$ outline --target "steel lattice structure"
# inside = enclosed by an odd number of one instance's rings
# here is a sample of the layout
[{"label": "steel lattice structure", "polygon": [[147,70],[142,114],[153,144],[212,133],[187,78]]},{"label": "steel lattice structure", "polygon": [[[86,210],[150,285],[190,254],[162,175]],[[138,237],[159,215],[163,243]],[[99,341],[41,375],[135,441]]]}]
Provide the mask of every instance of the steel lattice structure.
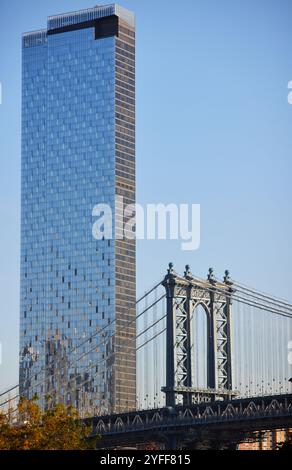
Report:
[{"label": "steel lattice structure", "polygon": [[[163,389],[166,395],[166,406],[176,406],[178,396],[182,396],[184,405],[198,402],[232,398],[236,394],[232,390],[232,355],[231,332],[231,310],[233,287],[228,271],[226,271],[223,283],[216,281],[212,269],[210,268],[207,280],[203,281],[194,278],[188,265],[183,277],[178,276],[170,262],[168,271],[162,283],[166,290],[167,306],[166,373],[166,385]],[[193,386],[192,371],[192,347],[193,343],[191,321],[199,304],[203,307],[207,317],[207,388],[203,390]]]},{"label": "steel lattice structure", "polygon": [[158,409],[137,411],[117,415],[99,416],[87,420],[92,427],[92,436],[101,435],[103,439],[97,440],[97,447],[106,448],[129,445],[147,441],[164,442],[167,449],[183,449],[183,444],[189,448],[194,448],[204,440],[208,441],[207,448],[236,448],[238,444],[247,438],[256,439],[256,433],[266,430],[288,428],[292,427],[292,394],[272,396],[234,399],[229,401],[172,407],[166,407]]}]

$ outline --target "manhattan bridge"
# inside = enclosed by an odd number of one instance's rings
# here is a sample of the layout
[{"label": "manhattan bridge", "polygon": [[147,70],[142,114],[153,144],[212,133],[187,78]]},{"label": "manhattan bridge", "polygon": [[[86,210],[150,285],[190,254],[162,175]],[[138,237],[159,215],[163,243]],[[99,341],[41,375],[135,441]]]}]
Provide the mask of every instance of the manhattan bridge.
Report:
[{"label": "manhattan bridge", "polygon": [[[96,443],[100,448],[115,448],[155,442],[167,449],[198,448],[204,442],[207,448],[234,448],[245,439],[256,439],[264,430],[285,429],[292,428],[292,307],[291,303],[232,280],[227,270],[222,279],[218,279],[210,267],[206,280],[196,277],[187,265],[183,275],[177,274],[171,262],[166,275],[136,301],[136,331],[134,336],[137,364],[137,386],[136,409],[116,403],[116,408],[109,413],[106,409],[88,410],[83,417],[92,427],[92,436],[102,436]],[[113,340],[114,334],[110,325],[85,338],[77,347],[73,361],[77,362],[94,348],[106,345]],[[0,410],[13,418],[18,406],[20,383],[0,392]],[[125,352],[133,348],[127,330],[135,327],[132,318],[124,327],[121,339]],[[86,379],[82,382],[67,384],[79,393],[90,379]],[[90,344],[85,353],[78,354],[77,349],[86,343]],[[95,366],[96,374],[104,373],[103,368]],[[109,358],[103,357],[104,368]],[[108,354],[112,354],[112,349],[108,348]]]}]

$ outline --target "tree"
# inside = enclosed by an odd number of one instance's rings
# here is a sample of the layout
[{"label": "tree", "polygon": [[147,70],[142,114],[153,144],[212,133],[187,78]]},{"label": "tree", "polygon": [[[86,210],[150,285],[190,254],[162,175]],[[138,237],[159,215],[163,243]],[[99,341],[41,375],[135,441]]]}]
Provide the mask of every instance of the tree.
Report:
[{"label": "tree", "polygon": [[1,413],[0,414],[0,450],[4,450],[8,448],[8,440],[10,429],[8,417]]},{"label": "tree", "polygon": [[0,450],[83,450],[95,448],[95,439],[89,438],[90,432],[90,427],[84,424],[79,417],[78,413],[73,407],[69,407],[59,404],[48,410],[42,411],[35,400],[22,399],[18,406],[18,421],[15,423],[10,423],[8,417],[4,415],[0,415]]}]

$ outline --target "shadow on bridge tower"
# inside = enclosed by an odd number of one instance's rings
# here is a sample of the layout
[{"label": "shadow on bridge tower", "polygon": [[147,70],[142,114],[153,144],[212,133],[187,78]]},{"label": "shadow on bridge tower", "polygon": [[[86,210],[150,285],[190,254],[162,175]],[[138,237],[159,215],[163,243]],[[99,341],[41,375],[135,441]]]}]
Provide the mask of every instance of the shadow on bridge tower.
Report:
[{"label": "shadow on bridge tower", "polygon": [[[194,278],[187,264],[183,278],[178,276],[170,262],[168,271],[162,283],[166,290],[167,307],[166,350],[166,386],[161,389],[166,395],[166,406],[174,407],[182,396],[184,406],[193,403],[209,402],[222,399],[230,399],[237,394],[232,391],[232,349],[231,326],[231,312],[233,284],[228,271],[225,271],[224,282],[216,281],[212,268],[209,269],[208,279],[204,281]],[[193,379],[194,346],[191,323],[199,305],[204,308],[207,319],[207,387],[203,388],[195,387]]]}]

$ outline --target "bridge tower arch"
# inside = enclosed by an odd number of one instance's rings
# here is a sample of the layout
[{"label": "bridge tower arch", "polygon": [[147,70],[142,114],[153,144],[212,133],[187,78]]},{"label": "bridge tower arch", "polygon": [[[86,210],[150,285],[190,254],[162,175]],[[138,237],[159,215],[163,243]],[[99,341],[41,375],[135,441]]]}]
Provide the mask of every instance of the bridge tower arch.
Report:
[{"label": "bridge tower arch", "polygon": [[[231,326],[231,312],[233,284],[228,271],[226,271],[223,282],[216,281],[212,267],[209,271],[207,280],[203,281],[195,278],[192,274],[188,264],[183,277],[178,276],[174,269],[173,264],[170,262],[167,274],[162,283],[166,291],[166,386],[162,388],[166,396],[166,406],[175,406],[178,401],[178,397],[182,396],[184,405],[189,404],[231,398],[236,394],[232,391],[232,349]],[[191,319],[198,305],[202,305],[207,315],[207,389],[202,389],[194,386],[192,376],[193,357]]]}]

